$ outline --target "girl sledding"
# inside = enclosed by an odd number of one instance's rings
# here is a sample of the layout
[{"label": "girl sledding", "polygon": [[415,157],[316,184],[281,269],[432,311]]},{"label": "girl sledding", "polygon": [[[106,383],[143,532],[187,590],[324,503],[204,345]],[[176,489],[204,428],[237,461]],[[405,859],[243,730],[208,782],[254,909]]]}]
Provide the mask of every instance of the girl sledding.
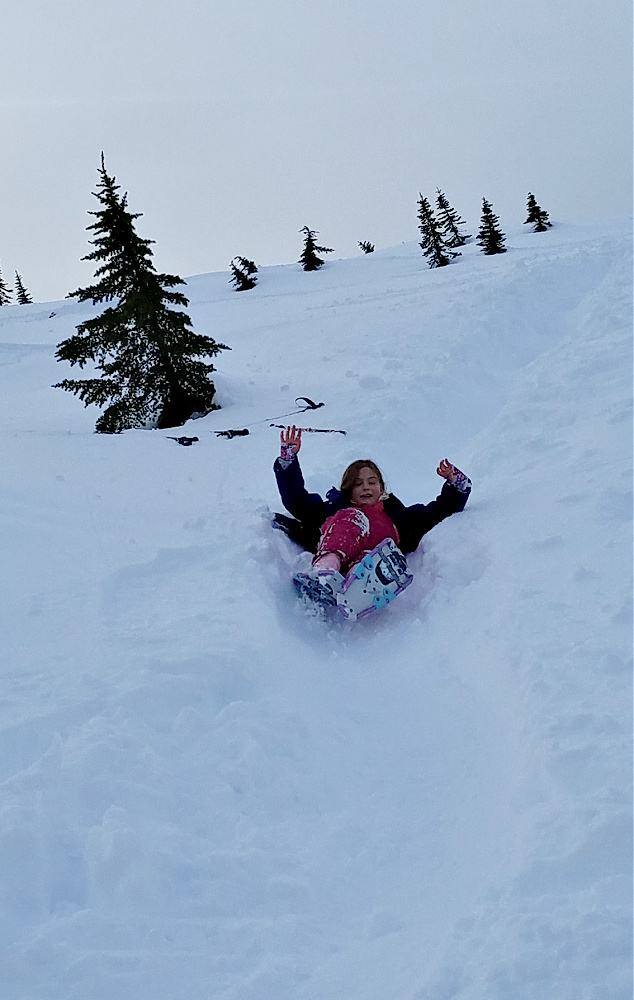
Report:
[{"label": "girl sledding", "polygon": [[302,595],[319,604],[337,606],[346,617],[359,617],[387,603],[411,582],[404,555],[414,551],[425,533],[445,518],[464,509],[471,489],[471,482],[461,471],[444,458],[435,471],[445,482],[439,495],[432,503],[406,506],[394,495],[386,492],[383,476],[374,462],[368,459],[354,461],[344,472],[340,487],[330,489],[325,498],[307,491],[297,457],[301,447],[301,431],[293,426],[281,431],[281,451],[273,466],[283,504],[292,516],[276,514],[274,523],[304,548],[315,554],[310,572],[295,574],[294,583]]}]

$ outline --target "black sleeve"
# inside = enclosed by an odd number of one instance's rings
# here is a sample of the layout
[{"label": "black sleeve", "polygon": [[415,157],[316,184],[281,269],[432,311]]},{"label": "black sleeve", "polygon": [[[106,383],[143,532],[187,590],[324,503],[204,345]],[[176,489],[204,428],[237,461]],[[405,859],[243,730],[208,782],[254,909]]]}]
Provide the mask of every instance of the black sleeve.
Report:
[{"label": "black sleeve", "polygon": [[328,515],[328,504],[317,494],[307,492],[298,459],[294,458],[288,466],[284,467],[278,457],[274,464],[274,471],[283,505],[298,520],[321,525]]},{"label": "black sleeve", "polygon": [[449,516],[463,510],[467,502],[471,487],[459,490],[449,482],[445,482],[440,493],[435,500],[427,504],[416,504],[406,507],[394,497],[387,502],[394,501],[393,513],[386,507],[388,513],[394,521],[398,529],[401,541],[400,547],[405,554],[414,551],[420,542],[421,538],[436,525]]}]

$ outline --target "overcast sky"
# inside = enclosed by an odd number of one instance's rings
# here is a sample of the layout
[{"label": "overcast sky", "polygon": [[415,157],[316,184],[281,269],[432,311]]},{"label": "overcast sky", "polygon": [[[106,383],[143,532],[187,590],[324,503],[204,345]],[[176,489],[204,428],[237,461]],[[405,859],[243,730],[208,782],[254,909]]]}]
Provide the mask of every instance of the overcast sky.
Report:
[{"label": "overcast sky", "polygon": [[101,149],[138,219],[139,234],[155,240],[155,267],[184,276],[227,268],[233,255],[244,255],[261,265],[296,261],[301,250],[300,228],[308,224],[340,257],[358,254],[358,240],[370,240],[379,248],[418,238],[416,211],[419,190],[432,199],[439,185],[475,233],[485,195],[505,226],[522,224],[529,189],[554,220],[631,214],[631,0],[268,0],[107,0],[21,0],[4,6],[0,44],[1,172],[0,266],[7,282],[17,269],[36,300],[57,299],[92,278],[92,267],[79,259],[91,250],[87,238]]}]

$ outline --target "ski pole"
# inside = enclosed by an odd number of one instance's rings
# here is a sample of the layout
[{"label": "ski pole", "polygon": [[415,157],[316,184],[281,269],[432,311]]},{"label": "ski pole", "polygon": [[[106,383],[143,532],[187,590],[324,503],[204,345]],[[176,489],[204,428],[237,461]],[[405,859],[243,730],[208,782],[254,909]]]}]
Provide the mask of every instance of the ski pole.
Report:
[{"label": "ski pole", "polygon": [[[322,429],[307,427],[297,427],[296,430],[306,433],[338,433],[343,435],[347,434],[345,430],[333,429]],[[285,430],[286,425],[271,424],[268,426]]]},{"label": "ski pole", "polygon": [[[305,412],[323,407],[326,403],[322,402],[316,403],[311,399],[307,397],[296,397],[295,402],[300,407],[290,412],[256,421],[250,424],[249,427],[253,427],[267,423],[272,420]],[[248,427],[240,430],[213,431],[217,436],[229,438],[247,435],[249,432]],[[299,404],[302,399],[305,405]]]},{"label": "ski pole", "polygon": [[[273,420],[278,419],[298,413],[302,413],[323,407],[325,404],[322,402],[317,403],[306,397],[297,397],[295,401],[299,408],[295,410],[254,422],[248,426],[253,426]],[[300,405],[300,400],[304,400],[305,405]]]}]

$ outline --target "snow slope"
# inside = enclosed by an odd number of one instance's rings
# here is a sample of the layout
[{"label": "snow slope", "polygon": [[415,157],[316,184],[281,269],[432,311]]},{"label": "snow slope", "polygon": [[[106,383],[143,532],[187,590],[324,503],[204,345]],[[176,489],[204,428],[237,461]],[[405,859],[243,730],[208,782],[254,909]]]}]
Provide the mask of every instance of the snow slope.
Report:
[{"label": "snow slope", "polygon": [[[351,260],[331,261],[314,275],[293,266],[264,269],[255,290],[235,294],[223,273],[189,279],[190,313],[197,327],[233,347],[217,359],[220,410],[173,433],[198,435],[199,443],[184,449],[160,431],[132,431],[113,437],[93,434],[96,412],[50,384],[65,376],[53,350],[88,312],[74,300],[0,310],[0,546],[2,558],[0,769],[0,997],[10,1000],[630,1000],[631,994],[630,867],[631,845],[631,228],[629,222],[510,233],[508,254],[487,259],[472,244],[450,267],[430,272],[413,244]],[[306,435],[300,456],[310,490],[324,492],[352,458],[370,456],[382,466],[389,485],[406,503],[432,500],[439,488],[435,465],[445,455],[470,474],[475,487],[466,511],[436,527],[410,561],[416,580],[396,603],[374,618],[333,628],[305,617],[289,586],[297,552],[268,522],[268,510],[280,509],[271,469],[279,435],[268,420],[292,409],[299,394],[327,403],[303,424],[347,430],[347,435]],[[212,431],[246,426],[251,435],[228,441]]]}]

